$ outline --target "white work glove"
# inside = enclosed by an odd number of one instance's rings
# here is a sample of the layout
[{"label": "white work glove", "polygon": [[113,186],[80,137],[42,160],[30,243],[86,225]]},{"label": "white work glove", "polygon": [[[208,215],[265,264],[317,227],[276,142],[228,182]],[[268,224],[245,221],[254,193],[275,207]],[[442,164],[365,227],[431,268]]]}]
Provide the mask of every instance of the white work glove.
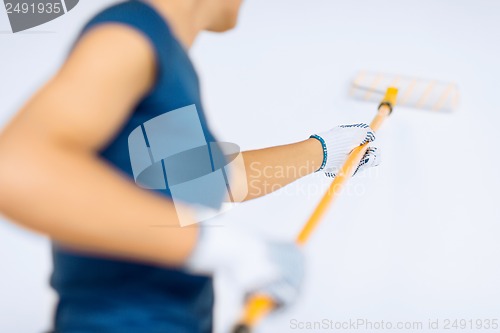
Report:
[{"label": "white work glove", "polygon": [[271,297],[279,307],[290,305],[297,297],[302,283],[304,260],[301,250],[294,243],[280,243],[266,242],[253,236],[228,227],[202,227],[200,229],[200,234],[196,248],[186,264],[186,268],[188,272],[199,275],[206,275],[223,274],[233,282],[236,287],[242,291],[242,295],[247,296],[253,293],[262,293]]},{"label": "white work glove", "polygon": [[[323,144],[324,158],[323,164],[318,171],[323,170],[328,177],[335,177],[343,165],[351,151],[355,148],[368,142],[372,142],[376,139],[374,132],[367,124],[361,123],[360,124],[344,125],[337,126],[326,132],[310,136],[320,141]],[[369,147],[359,165],[355,171],[354,174],[367,168],[380,165],[380,150],[374,147]]]}]

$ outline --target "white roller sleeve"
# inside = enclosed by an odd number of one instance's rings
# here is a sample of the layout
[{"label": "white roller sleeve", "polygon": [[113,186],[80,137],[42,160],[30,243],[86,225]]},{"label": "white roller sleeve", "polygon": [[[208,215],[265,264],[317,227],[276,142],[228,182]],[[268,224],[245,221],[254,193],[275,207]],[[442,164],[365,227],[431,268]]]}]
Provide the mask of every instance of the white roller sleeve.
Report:
[{"label": "white roller sleeve", "polygon": [[424,79],[398,75],[365,71],[361,71],[355,78],[350,91],[350,95],[355,98],[379,103],[385,92],[388,87],[395,87],[399,89],[397,105],[442,112],[449,112],[453,111],[457,108],[459,101],[459,89],[455,83]]}]

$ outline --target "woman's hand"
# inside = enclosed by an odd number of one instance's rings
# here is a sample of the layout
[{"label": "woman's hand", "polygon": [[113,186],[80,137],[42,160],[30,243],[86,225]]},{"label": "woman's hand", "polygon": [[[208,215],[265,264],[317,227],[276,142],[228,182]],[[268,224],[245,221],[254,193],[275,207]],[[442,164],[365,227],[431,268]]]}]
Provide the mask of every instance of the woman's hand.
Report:
[{"label": "woman's hand", "polygon": [[304,260],[302,253],[299,247],[293,243],[285,243],[269,242],[250,234],[241,232],[233,228],[227,227],[202,226],[199,231],[198,241],[195,250],[187,262],[186,267],[190,273],[205,275],[223,274],[244,295],[256,293],[262,293],[272,298],[278,306],[286,306],[292,303],[297,298],[303,280]]},{"label": "woman's hand", "polygon": [[[343,165],[351,151],[355,148],[366,143],[375,141],[375,136],[374,131],[366,124],[361,123],[349,125],[341,125],[323,133],[310,136],[320,141],[323,147],[323,162],[318,171],[324,170],[325,174],[329,177],[335,177]],[[370,167],[380,165],[380,150],[374,147],[369,147],[354,174]]]}]

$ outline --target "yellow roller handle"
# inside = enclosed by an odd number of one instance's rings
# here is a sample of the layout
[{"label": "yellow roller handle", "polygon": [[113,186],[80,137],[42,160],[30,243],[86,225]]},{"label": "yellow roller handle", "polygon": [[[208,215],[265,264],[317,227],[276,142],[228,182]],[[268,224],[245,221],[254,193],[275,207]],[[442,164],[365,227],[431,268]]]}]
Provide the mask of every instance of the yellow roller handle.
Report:
[{"label": "yellow roller handle", "polygon": [[[297,244],[304,245],[309,238],[311,234],[317,226],[338,193],[342,190],[343,186],[352,175],[358,166],[365,153],[368,148],[369,143],[366,143],[352,150],[346,161],[332,182],[328,190],[324,195],[314,211],[300,232],[296,240]],[[395,88],[388,88],[385,96],[381,104],[375,117],[369,126],[376,132],[381,126],[383,122],[389,115],[392,107],[395,103],[398,90]]]},{"label": "yellow roller handle", "polygon": [[[341,169],[332,182],[328,190],[325,194],[300,232],[295,242],[300,246],[304,245],[318,225],[321,219],[346,182],[353,174],[367,150],[369,142],[354,149],[350,154]],[[234,329],[233,333],[250,333],[253,327],[254,327],[275,308],[275,304],[273,300],[265,295],[260,294],[253,296],[247,301],[242,318],[239,323]],[[386,118],[390,115],[392,108],[396,103],[398,91],[397,88],[389,87],[379,107],[377,114],[369,126],[375,131],[379,129]]]}]

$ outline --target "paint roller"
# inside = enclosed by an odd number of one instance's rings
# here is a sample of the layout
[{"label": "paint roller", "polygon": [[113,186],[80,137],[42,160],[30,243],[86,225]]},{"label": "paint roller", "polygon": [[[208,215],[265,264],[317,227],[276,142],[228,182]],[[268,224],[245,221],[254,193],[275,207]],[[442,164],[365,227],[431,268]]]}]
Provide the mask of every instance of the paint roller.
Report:
[{"label": "paint roller", "polygon": [[[350,91],[350,95],[355,98],[367,101],[379,101],[378,112],[370,124],[370,128],[377,132],[385,120],[392,112],[397,100],[398,105],[443,112],[451,112],[457,107],[459,94],[456,84],[432,80],[417,79],[403,76],[366,72],[360,72],[353,81]],[[320,201],[296,238],[296,243],[300,246],[305,245],[336,197],[340,194],[343,186],[353,174],[368,148],[369,142],[354,149],[350,154],[339,172]],[[233,329],[233,333],[250,333],[255,326],[277,307],[271,298],[264,294],[255,294],[248,298],[242,315],[238,323]]]},{"label": "paint roller", "polygon": [[456,84],[434,80],[423,79],[391,74],[379,73],[375,72],[361,71],[355,78],[351,86],[350,93],[352,98],[368,101],[378,102],[384,95],[388,87],[397,87],[399,91],[398,96],[398,106],[402,106],[441,112],[452,112],[458,106],[459,96],[458,88]]}]

